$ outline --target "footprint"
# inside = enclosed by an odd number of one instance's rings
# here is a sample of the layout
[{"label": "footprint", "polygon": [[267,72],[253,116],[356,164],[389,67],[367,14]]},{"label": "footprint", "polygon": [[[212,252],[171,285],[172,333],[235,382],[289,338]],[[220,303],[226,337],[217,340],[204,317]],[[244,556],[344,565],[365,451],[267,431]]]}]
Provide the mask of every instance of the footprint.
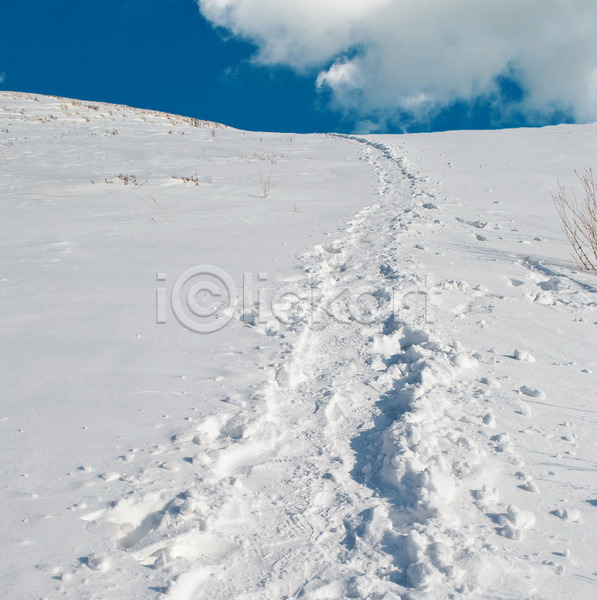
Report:
[{"label": "footprint", "polygon": [[509,505],[505,513],[498,515],[497,520],[498,524],[503,528],[498,532],[507,538],[519,541],[523,539],[523,530],[530,529],[534,527],[536,521],[534,513],[530,511],[525,511],[520,509],[515,505]]},{"label": "footprint", "polygon": [[487,226],[487,222],[483,222],[479,220],[475,221],[468,221],[459,217],[455,217],[456,221],[468,225],[477,229],[483,229]]},{"label": "footprint", "polygon": [[520,404],[518,408],[515,412],[523,416],[531,416],[531,412],[530,408],[526,405],[522,404]]},{"label": "footprint", "polygon": [[559,508],[550,512],[551,514],[563,520],[568,521],[576,522],[580,521],[580,511],[576,509]]},{"label": "footprint", "polygon": [[103,553],[92,553],[80,561],[85,564],[91,569],[96,571],[105,572],[109,570],[111,565],[111,561],[107,554]]},{"label": "footprint", "polygon": [[524,484],[519,486],[521,490],[527,491],[533,493],[540,493],[540,491],[537,485],[532,481],[528,481]]},{"label": "footprint", "polygon": [[524,350],[515,349],[513,355],[515,359],[520,361],[523,362],[535,362],[535,358],[528,352]]},{"label": "footprint", "polygon": [[537,283],[538,287],[545,291],[554,291],[556,292],[565,289],[570,289],[570,284],[560,277],[551,277],[549,280]]},{"label": "footprint", "polygon": [[530,397],[541,399],[544,399],[546,396],[545,392],[537,388],[532,387],[524,385],[520,389],[521,393]]},{"label": "footprint", "polygon": [[220,431],[220,436],[236,440],[242,439],[245,435],[248,421],[247,415],[237,414],[224,424]]},{"label": "footprint", "polygon": [[490,505],[494,505],[498,503],[499,499],[499,491],[497,487],[489,487],[488,485],[484,484],[480,490],[473,490],[472,494],[475,499],[475,503],[477,507],[483,510],[487,508]]},{"label": "footprint", "polygon": [[338,254],[342,252],[343,248],[341,241],[337,240],[336,240],[332,242],[331,243],[322,245],[322,247],[324,251],[330,254]]}]

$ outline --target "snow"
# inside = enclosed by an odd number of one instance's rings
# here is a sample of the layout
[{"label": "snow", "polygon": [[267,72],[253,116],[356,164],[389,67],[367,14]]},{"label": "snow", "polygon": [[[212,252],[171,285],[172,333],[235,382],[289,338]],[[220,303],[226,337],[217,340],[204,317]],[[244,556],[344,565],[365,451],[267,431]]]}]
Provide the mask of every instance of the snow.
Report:
[{"label": "snow", "polygon": [[1,324],[3,479],[0,506],[5,537],[1,552],[3,590],[8,598],[375,598],[588,598],[594,596],[595,400],[597,279],[574,266],[549,195],[591,165],[597,145],[597,125],[477,132],[380,136],[298,135],[244,132],[214,124],[120,106],[0,92]]}]

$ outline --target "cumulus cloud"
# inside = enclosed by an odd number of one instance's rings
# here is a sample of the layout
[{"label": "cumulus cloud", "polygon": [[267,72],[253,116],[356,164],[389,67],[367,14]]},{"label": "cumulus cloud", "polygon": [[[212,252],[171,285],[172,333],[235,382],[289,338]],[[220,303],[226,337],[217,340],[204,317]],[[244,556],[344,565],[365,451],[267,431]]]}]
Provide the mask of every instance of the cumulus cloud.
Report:
[{"label": "cumulus cloud", "polygon": [[362,123],[405,122],[425,122],[455,104],[471,105],[481,101],[491,108],[496,120],[522,119],[530,123],[546,122],[558,115],[584,122],[597,119],[597,1],[589,0],[197,0],[202,14],[213,24],[255,44],[257,49],[254,60],[263,65],[285,65],[304,73],[316,73],[317,88],[330,94],[333,105]]}]

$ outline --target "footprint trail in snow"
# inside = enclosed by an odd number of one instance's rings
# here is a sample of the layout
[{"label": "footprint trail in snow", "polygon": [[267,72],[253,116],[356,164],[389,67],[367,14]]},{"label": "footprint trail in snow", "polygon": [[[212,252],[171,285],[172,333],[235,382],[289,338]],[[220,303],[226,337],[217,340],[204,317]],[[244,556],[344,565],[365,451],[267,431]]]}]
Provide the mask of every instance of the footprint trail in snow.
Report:
[{"label": "footprint trail in snow", "polygon": [[[104,572],[126,571],[130,559],[146,568],[145,584],[150,593],[180,600],[246,598],[381,599],[534,597],[541,578],[563,575],[567,549],[550,563],[537,556],[524,556],[524,542],[538,530],[580,521],[579,510],[568,506],[548,507],[541,502],[542,473],[525,468],[526,438],[557,441],[559,453],[572,452],[576,443],[574,427],[565,427],[566,432],[535,430],[529,416],[547,398],[534,374],[535,357],[521,346],[501,355],[482,335],[458,337],[460,322],[476,321],[481,332],[496,315],[496,303],[508,293],[511,302],[534,303],[546,308],[560,301],[567,311],[596,311],[588,299],[591,292],[561,273],[545,273],[537,263],[511,258],[516,273],[493,287],[472,272],[470,280],[432,272],[443,260],[432,245],[450,229],[470,236],[472,247],[488,245],[484,215],[460,217],[453,206],[443,206],[437,190],[402,149],[364,138],[339,137],[338,143],[360,144],[363,159],[379,174],[377,201],[356,215],[336,241],[315,247],[304,259],[305,270],[295,284],[316,293],[311,315],[286,327],[277,322],[255,326],[281,343],[268,383],[257,391],[231,398],[228,411],[189,425],[171,440],[171,445],[154,449],[151,462],[124,477],[123,496],[85,516],[90,524],[117,524],[116,548],[87,558],[93,577],[106,577],[106,594],[115,585]],[[299,315],[301,306],[288,304],[288,315]],[[515,420],[519,427],[514,439],[509,424]],[[513,368],[510,380],[504,365]]]}]

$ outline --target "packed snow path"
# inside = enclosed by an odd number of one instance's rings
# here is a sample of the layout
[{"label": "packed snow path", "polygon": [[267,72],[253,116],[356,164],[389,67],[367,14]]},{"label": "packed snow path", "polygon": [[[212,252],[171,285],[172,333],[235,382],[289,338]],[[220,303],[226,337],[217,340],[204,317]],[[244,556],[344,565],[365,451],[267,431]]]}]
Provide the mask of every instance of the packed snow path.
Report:
[{"label": "packed snow path", "polygon": [[[85,517],[119,524],[124,552],[91,557],[100,571],[114,561],[126,570],[124,553],[148,568],[149,587],[179,600],[242,598],[525,598],[544,597],[545,581],[564,576],[570,544],[583,530],[567,531],[556,523],[578,521],[579,512],[541,502],[542,470],[525,468],[526,455],[558,447],[558,484],[572,494],[579,480],[566,470],[577,468],[573,451],[579,435],[565,415],[553,414],[550,427],[534,427],[532,410],[550,412],[531,353],[511,347],[512,356],[504,356],[492,346],[497,336],[488,325],[521,302],[541,311],[546,326],[555,326],[560,318],[595,318],[595,289],[566,270],[555,272],[530,258],[496,256],[508,262],[502,281],[483,281],[483,264],[464,269],[466,278],[433,280],[427,255],[441,236],[474,234],[478,262],[485,253],[487,222],[449,215],[429,180],[419,173],[401,149],[367,139],[347,138],[345,143],[362,144],[363,157],[379,175],[379,202],[361,211],[336,241],[316,247],[305,259],[305,274],[290,286],[302,299],[285,306],[287,326],[275,320],[260,327],[264,335],[279,338],[284,354],[271,368],[271,380],[258,392],[231,400],[229,410],[206,419],[173,438],[171,447],[159,449],[159,473],[149,469],[134,478],[130,490],[109,507]],[[593,587],[585,557],[577,556],[574,568],[587,573],[576,589]],[[528,553],[525,538],[556,555],[550,562],[539,552]],[[468,339],[459,339],[460,321],[477,323]],[[169,482],[162,470],[186,470]],[[110,596],[110,576],[105,577],[105,593]],[[314,298],[309,311],[305,312],[305,298]],[[475,244],[461,252],[474,253]]]},{"label": "packed snow path", "polygon": [[[503,599],[592,598],[597,587],[594,571],[595,451],[595,400],[597,283],[594,276],[575,271],[548,196],[558,178],[569,186],[573,170],[589,167],[597,126],[494,132],[461,132],[415,136],[297,136],[240,132],[209,123],[135,109],[2,92],[0,182],[4,393],[0,419],[4,443],[1,515],[9,535],[1,550],[5,594],[11,598],[334,599]],[[156,272],[209,263],[233,272],[271,270],[282,276],[292,273],[291,254],[314,244],[289,279],[273,282],[282,291],[274,319],[256,295],[219,336],[201,336],[180,328],[171,315],[166,327],[155,325]],[[269,199],[257,185],[271,175],[275,186]],[[332,241],[320,242],[340,222]],[[346,218],[367,203],[346,226]]]}]

